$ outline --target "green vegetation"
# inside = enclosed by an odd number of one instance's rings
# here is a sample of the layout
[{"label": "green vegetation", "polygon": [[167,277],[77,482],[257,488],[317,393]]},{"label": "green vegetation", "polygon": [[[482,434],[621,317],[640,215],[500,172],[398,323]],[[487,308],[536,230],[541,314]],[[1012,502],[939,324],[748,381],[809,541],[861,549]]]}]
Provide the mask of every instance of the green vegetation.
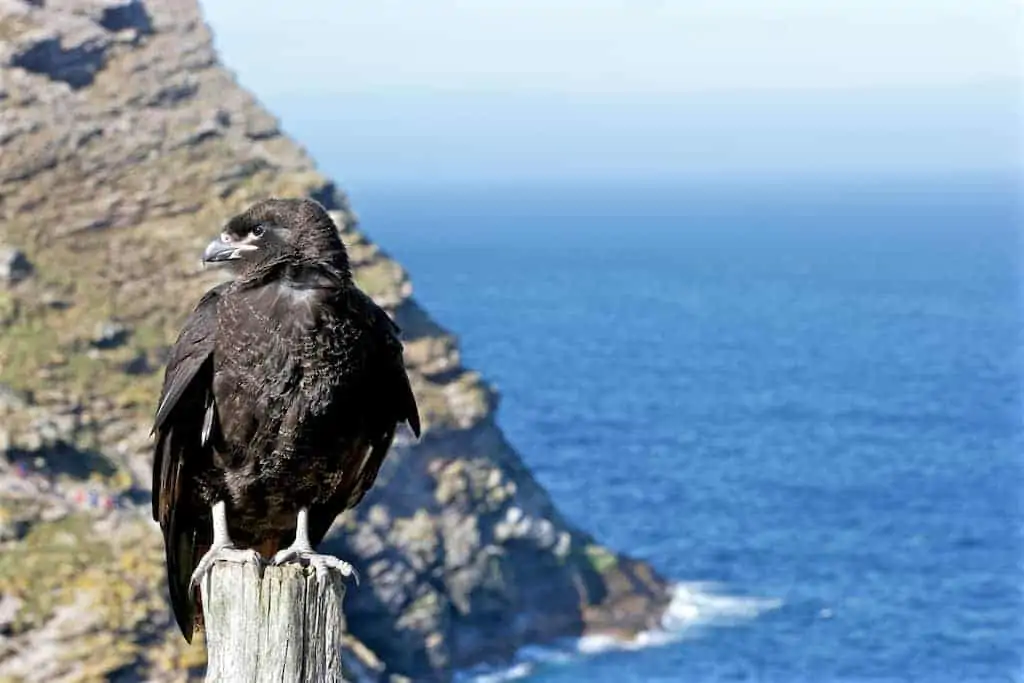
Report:
[{"label": "green vegetation", "polygon": [[618,558],[608,549],[598,545],[590,544],[585,547],[585,553],[590,564],[597,573],[602,575],[615,568],[618,564]]}]

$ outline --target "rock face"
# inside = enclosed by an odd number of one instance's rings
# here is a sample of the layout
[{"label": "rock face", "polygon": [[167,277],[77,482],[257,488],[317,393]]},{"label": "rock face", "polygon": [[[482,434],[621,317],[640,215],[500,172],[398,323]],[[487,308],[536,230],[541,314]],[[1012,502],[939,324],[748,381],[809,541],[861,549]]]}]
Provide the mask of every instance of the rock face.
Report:
[{"label": "rock face", "polygon": [[32,271],[32,266],[25,256],[20,250],[12,248],[4,248],[0,247],[0,282],[9,285],[16,283],[28,277]]},{"label": "rock face", "polygon": [[202,675],[203,645],[186,646],[175,629],[165,601],[160,535],[149,518],[150,423],[168,345],[194,302],[215,280],[198,265],[197,253],[229,214],[266,195],[315,197],[329,208],[351,253],[357,280],[403,326],[406,356],[426,431],[415,445],[403,431],[375,486],[359,508],[338,519],[324,547],[354,562],[365,581],[345,598],[350,637],[345,660],[365,680],[447,680],[456,668],[484,662],[500,663],[525,644],[594,632],[628,635],[657,625],[668,598],[665,583],[648,566],[605,549],[562,517],[505,440],[494,419],[498,399],[478,374],[461,365],[457,340],[415,303],[405,271],[359,232],[346,198],[219,63],[194,0],[130,1],[124,0],[0,1],[0,680],[181,680]]}]

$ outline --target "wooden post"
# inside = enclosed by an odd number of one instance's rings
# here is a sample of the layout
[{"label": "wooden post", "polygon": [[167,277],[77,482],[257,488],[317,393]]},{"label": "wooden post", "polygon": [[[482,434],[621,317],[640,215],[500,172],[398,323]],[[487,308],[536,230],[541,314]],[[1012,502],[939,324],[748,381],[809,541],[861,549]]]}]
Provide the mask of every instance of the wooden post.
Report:
[{"label": "wooden post", "polygon": [[281,566],[263,566],[260,571],[254,566],[218,561],[200,582],[208,662],[205,683],[344,683],[341,654],[344,623],[342,604],[345,593],[344,577],[332,570],[323,578],[318,578],[314,569],[288,564]]}]

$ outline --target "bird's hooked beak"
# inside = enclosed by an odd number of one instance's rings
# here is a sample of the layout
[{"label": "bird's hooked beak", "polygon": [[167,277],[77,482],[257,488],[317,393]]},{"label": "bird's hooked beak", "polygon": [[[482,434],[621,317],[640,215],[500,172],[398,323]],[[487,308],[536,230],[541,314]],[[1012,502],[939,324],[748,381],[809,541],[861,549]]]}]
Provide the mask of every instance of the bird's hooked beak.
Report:
[{"label": "bird's hooked beak", "polygon": [[242,242],[236,242],[223,235],[209,243],[205,249],[202,257],[203,263],[216,264],[221,264],[239,260],[248,252],[258,249],[258,245]]}]

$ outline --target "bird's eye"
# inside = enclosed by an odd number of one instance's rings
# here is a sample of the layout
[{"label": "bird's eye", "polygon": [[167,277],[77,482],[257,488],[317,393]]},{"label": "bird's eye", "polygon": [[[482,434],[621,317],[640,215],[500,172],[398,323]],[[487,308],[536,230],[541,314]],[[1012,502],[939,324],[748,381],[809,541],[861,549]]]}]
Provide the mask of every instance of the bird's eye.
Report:
[{"label": "bird's eye", "polygon": [[251,234],[255,237],[263,237],[265,230],[262,225],[257,225],[252,229]]}]

